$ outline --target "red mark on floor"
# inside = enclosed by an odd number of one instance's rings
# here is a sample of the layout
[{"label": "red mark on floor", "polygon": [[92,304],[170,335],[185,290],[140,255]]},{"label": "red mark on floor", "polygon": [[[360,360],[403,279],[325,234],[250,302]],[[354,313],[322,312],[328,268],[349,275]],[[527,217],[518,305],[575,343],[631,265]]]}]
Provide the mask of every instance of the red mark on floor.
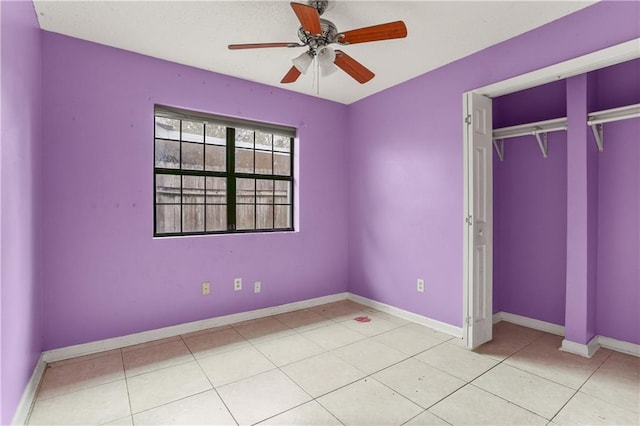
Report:
[{"label": "red mark on floor", "polygon": [[354,318],[355,321],[362,322],[370,322],[371,320],[372,319],[367,316],[362,316]]}]

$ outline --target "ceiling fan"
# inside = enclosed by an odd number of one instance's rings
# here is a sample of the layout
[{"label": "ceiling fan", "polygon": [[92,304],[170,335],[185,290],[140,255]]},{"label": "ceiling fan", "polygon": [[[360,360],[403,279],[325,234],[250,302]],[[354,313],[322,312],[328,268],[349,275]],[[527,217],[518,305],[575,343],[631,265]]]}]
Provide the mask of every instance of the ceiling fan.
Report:
[{"label": "ceiling fan", "polygon": [[332,74],[337,70],[336,66],[341,69],[361,84],[369,81],[375,76],[373,72],[341,50],[333,49],[330,44],[345,45],[407,37],[407,30],[403,21],[396,21],[352,30],[344,32],[338,32],[337,27],[330,21],[320,18],[329,4],[329,0],[309,0],[307,4],[292,2],[290,4],[301,25],[298,31],[300,42],[288,42],[241,44],[232,44],[227,47],[232,50],[244,49],[284,47],[288,48],[301,47],[308,47],[308,50],[292,60],[293,64],[280,83],[294,83],[302,73],[306,73],[314,58],[317,59],[321,75],[326,76]]}]

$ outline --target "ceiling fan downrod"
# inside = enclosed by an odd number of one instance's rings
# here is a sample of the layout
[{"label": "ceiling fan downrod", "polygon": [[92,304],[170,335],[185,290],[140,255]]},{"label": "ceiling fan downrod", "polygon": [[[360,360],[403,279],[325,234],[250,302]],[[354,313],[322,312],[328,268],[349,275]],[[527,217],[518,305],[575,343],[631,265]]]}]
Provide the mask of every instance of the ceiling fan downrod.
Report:
[{"label": "ceiling fan downrod", "polygon": [[309,6],[313,7],[318,10],[319,15],[322,15],[327,9],[329,4],[329,0],[308,0],[307,3]]}]

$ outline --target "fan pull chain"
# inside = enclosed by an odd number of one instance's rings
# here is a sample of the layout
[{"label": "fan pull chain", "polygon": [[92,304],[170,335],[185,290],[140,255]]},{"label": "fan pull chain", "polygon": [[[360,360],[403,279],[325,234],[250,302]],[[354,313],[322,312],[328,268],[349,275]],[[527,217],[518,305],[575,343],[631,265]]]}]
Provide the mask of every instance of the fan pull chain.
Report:
[{"label": "fan pull chain", "polygon": [[313,59],[313,63],[311,64],[312,72],[313,72],[312,77],[312,90],[315,89],[317,95],[319,95],[319,82],[320,76],[319,67],[319,63],[316,56],[314,56]]},{"label": "fan pull chain", "polygon": [[316,67],[316,75],[317,81],[316,90],[316,94],[319,95],[320,89],[320,65],[317,56],[315,57]]}]

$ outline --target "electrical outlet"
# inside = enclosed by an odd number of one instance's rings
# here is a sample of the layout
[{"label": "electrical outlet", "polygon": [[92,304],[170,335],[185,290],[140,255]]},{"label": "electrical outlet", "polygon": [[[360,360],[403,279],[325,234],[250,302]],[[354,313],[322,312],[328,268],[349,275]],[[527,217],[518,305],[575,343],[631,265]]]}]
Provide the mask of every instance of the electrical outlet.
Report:
[{"label": "electrical outlet", "polygon": [[255,282],[254,285],[254,293],[260,293],[261,291],[261,282]]},{"label": "electrical outlet", "polygon": [[242,279],[240,278],[235,278],[234,281],[234,289],[235,291],[239,291],[242,290]]},{"label": "electrical outlet", "polygon": [[424,292],[424,279],[417,279],[417,291],[420,292]]},{"label": "electrical outlet", "polygon": [[201,287],[202,295],[206,295],[210,294],[210,282],[203,282]]}]

